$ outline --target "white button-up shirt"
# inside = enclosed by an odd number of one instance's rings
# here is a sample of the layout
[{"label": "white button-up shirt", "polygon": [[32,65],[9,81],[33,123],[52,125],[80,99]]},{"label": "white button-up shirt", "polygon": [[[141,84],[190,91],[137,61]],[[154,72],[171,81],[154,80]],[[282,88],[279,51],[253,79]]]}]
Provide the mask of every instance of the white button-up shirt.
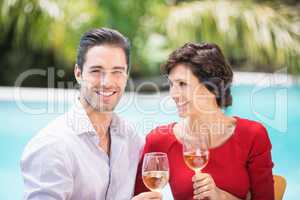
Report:
[{"label": "white button-up shirt", "polygon": [[112,121],[110,126],[111,142],[111,148],[110,157],[98,146],[99,142],[99,138],[80,102],[77,102],[69,112],[59,117],[52,122],[38,133],[27,145],[23,153],[21,161],[21,169],[25,186],[24,199],[33,200],[105,200],[128,200],[132,198],[137,168],[143,141],[130,124],[113,113]]}]

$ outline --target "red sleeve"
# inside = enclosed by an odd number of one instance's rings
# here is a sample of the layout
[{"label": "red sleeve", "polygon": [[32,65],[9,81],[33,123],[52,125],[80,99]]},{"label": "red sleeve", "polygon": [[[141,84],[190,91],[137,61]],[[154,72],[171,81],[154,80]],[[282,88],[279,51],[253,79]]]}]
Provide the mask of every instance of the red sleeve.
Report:
[{"label": "red sleeve", "polygon": [[147,135],[145,144],[141,159],[138,166],[137,173],[136,177],[135,190],[134,194],[136,195],[150,190],[144,185],[142,178],[142,169],[143,159],[145,154],[151,152],[163,152],[168,153],[168,149],[175,139],[169,136],[172,131],[173,127],[176,124],[174,123],[171,124],[160,126],[158,127],[153,130]]},{"label": "red sleeve", "polygon": [[135,195],[137,195],[143,192],[149,191],[148,187],[147,189],[143,182],[142,177],[142,168],[143,160],[145,153],[149,152],[150,150],[149,143],[150,145],[149,140],[147,136],[146,141],[142,155],[142,156],[139,163],[137,171],[135,186],[134,196]]},{"label": "red sleeve", "polygon": [[248,168],[249,174],[252,200],[274,200],[274,186],[272,170],[273,164],[271,157],[271,145],[269,137],[267,132],[264,126],[260,125],[257,129],[253,142],[250,149]]}]

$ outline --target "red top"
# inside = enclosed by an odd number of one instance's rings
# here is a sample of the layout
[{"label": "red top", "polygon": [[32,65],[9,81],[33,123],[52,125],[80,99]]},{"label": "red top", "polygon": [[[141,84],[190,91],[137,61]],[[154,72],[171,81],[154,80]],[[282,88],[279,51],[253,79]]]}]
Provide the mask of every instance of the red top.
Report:
[{"label": "red top", "polygon": [[[218,147],[210,149],[210,155],[208,163],[202,172],[210,174],[219,188],[230,193],[238,198],[245,199],[249,190],[251,192],[252,200],[274,200],[274,187],[272,171],[273,164],[271,158],[271,144],[265,127],[260,123],[236,117],[236,127],[233,134],[225,143]],[[170,169],[170,176],[169,183],[175,200],[192,200],[193,196],[192,177],[195,173],[185,165],[182,154],[182,144],[176,138],[173,132],[174,123],[169,125],[157,127],[147,136],[145,145],[143,155],[148,152],[164,152],[168,154]],[[141,172],[142,159],[138,169],[135,190],[135,195],[148,190],[143,184]]]}]

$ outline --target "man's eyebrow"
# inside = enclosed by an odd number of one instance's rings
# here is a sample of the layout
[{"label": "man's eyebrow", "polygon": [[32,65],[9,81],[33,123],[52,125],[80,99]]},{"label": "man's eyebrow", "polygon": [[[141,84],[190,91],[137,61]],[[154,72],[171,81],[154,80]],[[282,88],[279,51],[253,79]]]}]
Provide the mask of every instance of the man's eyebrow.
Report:
[{"label": "man's eyebrow", "polygon": [[114,66],[113,69],[116,70],[126,70],[126,67],[124,66]]},{"label": "man's eyebrow", "polygon": [[89,69],[105,69],[103,67],[99,65],[97,65],[89,67]]},{"label": "man's eyebrow", "polygon": [[[92,70],[93,69],[105,69],[103,66],[99,65],[94,65],[96,66],[92,66],[88,68]],[[124,66],[115,66],[114,65],[113,70],[126,70],[126,67]]]}]

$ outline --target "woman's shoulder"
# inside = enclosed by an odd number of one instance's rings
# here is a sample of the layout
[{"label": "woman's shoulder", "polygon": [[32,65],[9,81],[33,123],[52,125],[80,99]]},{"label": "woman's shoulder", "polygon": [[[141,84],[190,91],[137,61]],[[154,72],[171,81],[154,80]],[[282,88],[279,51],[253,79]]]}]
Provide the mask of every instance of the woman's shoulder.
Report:
[{"label": "woman's shoulder", "polygon": [[238,130],[237,131],[243,134],[240,135],[247,137],[248,139],[253,138],[253,139],[257,137],[262,137],[266,135],[267,135],[267,130],[264,125],[260,122],[244,118],[235,117],[237,118],[237,126],[236,126]]},{"label": "woman's shoulder", "polygon": [[244,118],[237,118],[236,134],[241,141],[242,139],[245,143],[249,144],[249,148],[257,147],[262,148],[271,148],[271,144],[267,130],[263,124],[257,121],[252,120]]},{"label": "woman's shoulder", "polygon": [[173,128],[175,124],[176,123],[170,123],[170,124],[158,126],[151,131],[147,136],[147,139],[156,140],[162,140],[173,137]]},{"label": "woman's shoulder", "polygon": [[159,126],[153,129],[146,137],[146,144],[149,146],[154,147],[154,149],[159,149],[170,146],[172,143],[176,141],[176,139],[173,133],[173,128],[175,124],[176,123],[169,123],[171,124],[163,125]]}]

